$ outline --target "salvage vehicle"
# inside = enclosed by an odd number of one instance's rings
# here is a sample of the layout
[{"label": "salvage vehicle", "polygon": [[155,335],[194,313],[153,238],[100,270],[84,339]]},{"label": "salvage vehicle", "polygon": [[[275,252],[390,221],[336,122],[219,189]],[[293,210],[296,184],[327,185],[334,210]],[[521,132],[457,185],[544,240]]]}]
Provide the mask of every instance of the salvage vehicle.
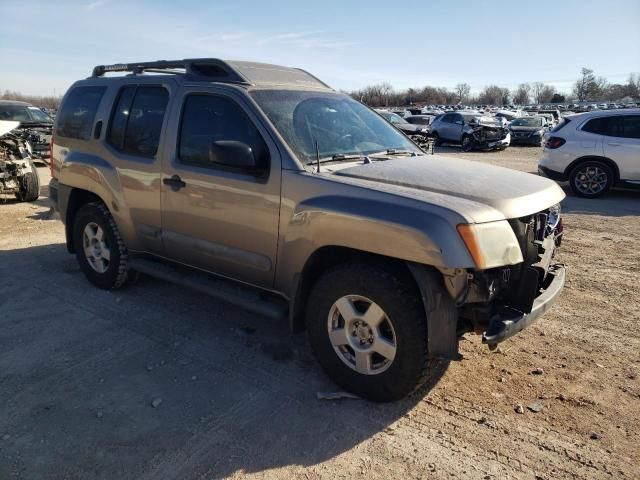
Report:
[{"label": "salvage vehicle", "polygon": [[598,198],[615,187],[640,189],[640,109],[625,109],[623,110],[599,110],[562,117],[558,125],[550,131],[538,167],[539,174],[560,182],[569,182],[569,186],[574,195],[587,198]]},{"label": "salvage vehicle", "polygon": [[395,113],[385,110],[376,110],[377,113],[395,127],[401,131],[410,138],[418,145],[425,150],[429,149],[430,142],[429,129],[427,125],[413,123]]},{"label": "salvage vehicle", "polygon": [[548,130],[547,120],[541,116],[537,116],[533,117],[525,117],[517,118],[509,124],[509,128],[511,135],[511,144],[521,144],[537,146],[542,146],[545,140],[545,134]]},{"label": "salvage vehicle", "polygon": [[13,134],[19,136],[31,146],[31,157],[34,159],[46,160],[49,156],[51,135],[53,124],[53,120],[41,109],[26,102],[4,100],[0,100],[0,120],[5,121],[17,121],[20,123],[18,128],[13,131]]},{"label": "salvage vehicle", "polygon": [[492,349],[539,318],[556,300],[564,285],[565,268],[553,259],[563,231],[559,203],[565,195],[555,182],[534,175],[460,159],[425,155],[412,141],[368,107],[333,89],[302,69],[208,58],[96,66],[91,76],[73,84],[62,101],[54,131],[51,193],[65,226],[67,250],[75,256],[88,281],[102,289],[122,288],[137,271],[199,290],[261,315],[288,318],[293,332],[306,330],[313,352],[326,373],[344,389],[374,401],[396,400],[418,390],[446,362],[459,359],[458,338],[468,332],[484,332],[482,341]]},{"label": "salvage vehicle", "polygon": [[40,185],[39,176],[30,156],[30,146],[23,140],[21,136],[15,133],[19,127],[20,123],[16,121],[6,121],[0,120],[0,194],[12,194],[20,201],[32,202],[38,198]]},{"label": "salvage vehicle", "polygon": [[508,127],[502,124],[501,120],[486,116],[467,113],[448,113],[440,117],[436,117],[430,127],[430,134],[435,139],[436,145],[443,143],[456,143],[461,145],[463,151],[470,151],[474,149],[491,150],[504,150],[510,145],[511,137]]}]

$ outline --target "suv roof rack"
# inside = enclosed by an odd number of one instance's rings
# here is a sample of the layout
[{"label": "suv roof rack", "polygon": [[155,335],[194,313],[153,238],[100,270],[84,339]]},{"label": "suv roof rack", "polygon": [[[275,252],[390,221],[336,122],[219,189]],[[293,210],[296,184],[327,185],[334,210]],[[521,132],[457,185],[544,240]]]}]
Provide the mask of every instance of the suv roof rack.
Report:
[{"label": "suv roof rack", "polygon": [[141,74],[145,72],[172,74],[180,74],[185,75],[190,79],[217,81],[229,83],[251,84],[248,80],[229,64],[219,59],[211,58],[202,58],[200,59],[164,60],[132,63],[94,66],[92,73],[92,77],[99,77],[103,76],[107,73],[118,72],[130,72],[134,74]]}]

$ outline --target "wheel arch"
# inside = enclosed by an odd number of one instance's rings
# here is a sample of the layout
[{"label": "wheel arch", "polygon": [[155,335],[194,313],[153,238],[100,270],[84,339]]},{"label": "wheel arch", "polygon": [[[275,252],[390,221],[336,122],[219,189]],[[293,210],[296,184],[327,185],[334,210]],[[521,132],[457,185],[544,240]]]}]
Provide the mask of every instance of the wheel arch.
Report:
[{"label": "wheel arch", "polygon": [[66,201],[66,205],[64,217],[66,242],[68,253],[75,253],[75,247],[73,237],[73,230],[75,221],[75,217],[80,208],[85,205],[92,202],[102,202],[108,210],[108,204],[98,195],[90,191],[73,187],[69,191]]},{"label": "wheel arch", "polygon": [[564,173],[568,179],[573,169],[579,165],[588,161],[598,161],[603,163],[612,169],[614,176],[614,182],[618,182],[620,179],[620,173],[618,165],[611,159],[607,157],[595,155],[587,155],[576,159],[569,164],[565,170]]}]

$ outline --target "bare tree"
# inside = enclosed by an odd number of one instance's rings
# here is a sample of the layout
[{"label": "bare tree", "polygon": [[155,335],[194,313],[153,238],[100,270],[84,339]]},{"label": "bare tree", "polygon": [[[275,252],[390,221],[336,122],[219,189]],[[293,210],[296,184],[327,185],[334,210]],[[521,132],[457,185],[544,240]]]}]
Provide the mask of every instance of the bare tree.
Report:
[{"label": "bare tree", "polygon": [[579,101],[583,101],[597,98],[601,93],[601,91],[595,76],[593,70],[583,67],[581,70],[581,75],[574,85],[574,93]]},{"label": "bare tree", "polygon": [[523,105],[529,103],[529,97],[531,90],[531,86],[527,83],[522,83],[514,91],[512,95],[514,104]]},{"label": "bare tree", "polygon": [[463,102],[468,98],[471,88],[469,84],[465,83],[458,83],[455,88],[455,92],[457,95],[458,102],[462,103]]}]

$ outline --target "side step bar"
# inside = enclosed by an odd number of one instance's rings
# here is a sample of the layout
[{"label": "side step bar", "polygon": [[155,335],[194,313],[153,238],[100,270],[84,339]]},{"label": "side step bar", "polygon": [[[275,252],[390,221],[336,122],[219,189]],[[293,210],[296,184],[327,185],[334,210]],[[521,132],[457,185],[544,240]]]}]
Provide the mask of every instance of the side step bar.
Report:
[{"label": "side step bar", "polygon": [[147,259],[134,257],[131,261],[131,269],[173,283],[188,287],[245,309],[251,312],[273,318],[286,318],[288,309],[285,301],[267,292],[262,292],[249,286],[230,280],[185,267]]}]

